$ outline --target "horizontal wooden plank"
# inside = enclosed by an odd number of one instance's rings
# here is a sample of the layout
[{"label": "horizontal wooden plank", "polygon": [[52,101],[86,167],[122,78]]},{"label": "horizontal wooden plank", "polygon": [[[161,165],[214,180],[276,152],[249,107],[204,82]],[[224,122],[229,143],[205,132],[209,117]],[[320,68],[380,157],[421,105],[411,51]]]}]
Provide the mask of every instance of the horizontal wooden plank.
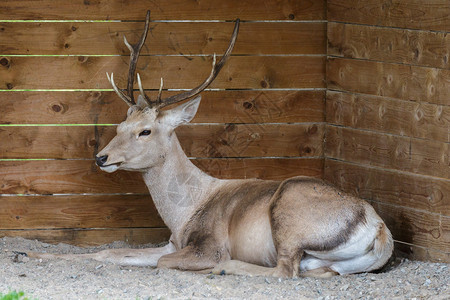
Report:
[{"label": "horizontal wooden plank", "polygon": [[384,96],[402,99],[448,105],[448,99],[450,99],[450,69],[439,69],[378,62],[364,61],[352,59],[336,58],[332,58],[328,60],[327,69],[327,78],[328,88],[334,90],[339,90]]},{"label": "horizontal wooden plank", "polygon": [[[102,57],[83,56],[55,57],[45,57],[5,57],[0,67],[0,89],[107,89],[111,88],[105,74],[107,72],[116,74],[114,78],[119,87],[126,85],[126,77],[128,73],[128,57]],[[215,88],[249,89],[258,88],[324,88],[325,64],[325,58],[313,56],[232,56],[210,87]],[[210,75],[212,58],[208,57],[170,56],[140,56],[138,71],[140,73],[144,88],[149,89],[158,89],[160,85],[160,78],[164,77],[164,87],[177,89],[194,88]]]},{"label": "horizontal wooden plank", "polygon": [[437,105],[424,102],[401,101],[394,99],[381,96],[375,96],[329,91],[327,92],[326,113],[326,119],[327,123],[349,127],[365,129],[384,132],[394,134],[434,140],[447,143],[450,142],[449,132],[450,116],[450,106]]},{"label": "horizontal wooden plank", "polygon": [[[202,93],[202,100],[196,116],[191,123],[247,123],[324,122],[325,91],[310,91],[306,90],[292,91],[267,90],[251,91],[208,91]],[[128,106],[113,92],[96,92],[0,92],[0,124],[47,124],[118,124],[124,120]],[[158,92],[152,91],[147,94],[155,100]],[[164,92],[162,96],[171,96],[177,92]]]},{"label": "horizontal wooden plank", "polygon": [[70,244],[83,247],[92,246],[97,246],[118,241],[124,241],[132,245],[146,244],[149,243],[157,244],[168,241],[170,236],[170,230],[166,228],[118,228],[116,229],[85,229],[87,230],[73,229],[43,230],[0,230],[0,237],[20,237],[33,240],[35,239],[42,242],[55,244],[62,243]]},{"label": "horizontal wooden plank", "polygon": [[370,0],[366,1],[350,0],[329,0],[327,3],[327,15],[328,21],[336,21],[362,24],[419,29],[431,30],[450,31],[450,6],[448,0],[429,0],[425,1],[419,0],[398,0],[388,1]]},{"label": "horizontal wooden plank", "polygon": [[327,159],[325,160],[324,179],[346,191],[364,198],[420,210],[450,216],[450,180],[438,179],[430,177],[421,176],[403,172],[382,169],[351,163]]},{"label": "horizontal wooden plank", "polygon": [[[176,129],[181,144],[187,156],[203,158],[242,157],[315,157],[323,156],[323,141],[324,123],[301,124],[229,124],[225,125],[213,124],[184,125]],[[91,159],[116,135],[116,126],[31,126],[21,127],[9,126],[0,128],[0,140],[8,140],[1,148],[0,158],[29,159]]]},{"label": "horizontal wooden plank", "polygon": [[445,217],[399,206],[394,206],[377,202],[373,202],[371,203],[377,212],[384,221],[391,232],[395,240],[445,252],[449,252],[450,238],[450,233],[449,229],[450,221],[450,217]]},{"label": "horizontal wooden plank", "polygon": [[327,157],[368,165],[425,175],[440,177],[446,179],[450,179],[450,144],[434,141],[382,134],[368,131],[332,126],[328,126],[326,133],[326,142],[325,149]]},{"label": "horizontal wooden plank", "polygon": [[396,254],[401,257],[406,257],[413,260],[430,261],[428,262],[449,263],[450,261],[450,252],[446,251],[439,251],[437,250],[410,244],[400,242],[396,242],[395,245]]},{"label": "horizontal wooden plank", "polygon": [[66,195],[62,196],[0,196],[0,204],[2,208],[0,212],[0,229],[10,229],[53,229],[76,228],[114,228],[137,227],[165,227],[164,223],[160,217],[149,195]]},{"label": "horizontal wooden plank", "polygon": [[355,25],[330,22],[328,25],[328,54],[335,56],[391,62],[449,69],[450,67],[450,35],[442,32],[435,32],[374,27],[374,26]]},{"label": "horizontal wooden plank", "polygon": [[[129,55],[129,51],[123,42],[123,35],[132,43],[139,39],[143,29],[143,22],[64,22],[60,23],[6,22],[0,24],[0,55]],[[238,38],[232,54],[326,54],[326,23],[322,22],[308,23],[295,23],[243,23],[240,27]],[[150,23],[151,33],[146,40],[146,44],[141,51],[141,55],[177,55],[210,54],[219,53],[227,48],[234,23],[203,22],[161,23]]]},{"label": "horizontal wooden plank", "polygon": [[169,1],[163,0],[151,0],[135,1],[124,6],[124,2],[120,0],[80,1],[46,0],[28,0],[19,2],[12,0],[3,0],[0,4],[0,20],[43,20],[48,19],[59,20],[145,20],[145,10],[151,10],[151,20],[232,20],[238,18],[245,20],[320,20],[325,18],[325,1],[304,0],[298,1],[267,1],[262,4],[260,2],[231,0],[226,1],[216,0],[201,2],[182,0]]},{"label": "horizontal wooden plank", "polygon": [[[149,193],[139,172],[130,172],[120,171],[113,173],[102,172],[92,160],[51,160],[49,161],[0,161],[0,194],[36,194],[41,195],[64,194],[99,193]],[[239,178],[256,178],[278,180],[300,175],[311,176],[321,178],[323,169],[323,160],[318,158],[314,159],[299,158],[293,159],[283,159],[267,158],[265,159],[199,159],[193,161],[198,167],[213,176],[226,179]]]}]

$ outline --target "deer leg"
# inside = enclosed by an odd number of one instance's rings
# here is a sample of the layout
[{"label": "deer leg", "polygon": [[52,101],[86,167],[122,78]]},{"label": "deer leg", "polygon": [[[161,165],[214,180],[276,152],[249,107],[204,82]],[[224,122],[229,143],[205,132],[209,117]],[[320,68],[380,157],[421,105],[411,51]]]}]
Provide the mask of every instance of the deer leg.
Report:
[{"label": "deer leg", "polygon": [[276,267],[265,267],[237,260],[232,260],[226,261],[217,265],[212,271],[213,274],[223,275],[226,274],[242,275],[253,276],[267,276],[288,278],[297,276],[299,268],[299,263],[302,253],[295,252],[295,255],[288,256],[283,254],[284,251],[280,251],[277,258],[277,263]]},{"label": "deer leg", "polygon": [[310,270],[303,272],[299,273],[300,277],[305,277],[324,278],[330,278],[334,276],[339,275],[339,273],[332,270],[331,268],[327,267],[321,267],[319,268],[318,268]]},{"label": "deer leg", "polygon": [[222,253],[219,249],[217,251],[213,249],[204,251],[196,247],[190,245],[174,253],[169,254],[162,257],[158,262],[157,267],[160,268],[166,268],[183,270],[196,271],[203,271],[207,270],[209,271],[213,268],[224,258]]},{"label": "deer leg", "polygon": [[40,253],[30,252],[26,253],[30,258],[74,260],[93,259],[102,262],[108,262],[120,265],[133,266],[147,266],[156,267],[158,260],[163,256],[172,253],[176,251],[175,246],[170,242],[166,246],[157,248],[135,249],[110,249],[101,251],[96,253],[80,254],[60,254]]}]

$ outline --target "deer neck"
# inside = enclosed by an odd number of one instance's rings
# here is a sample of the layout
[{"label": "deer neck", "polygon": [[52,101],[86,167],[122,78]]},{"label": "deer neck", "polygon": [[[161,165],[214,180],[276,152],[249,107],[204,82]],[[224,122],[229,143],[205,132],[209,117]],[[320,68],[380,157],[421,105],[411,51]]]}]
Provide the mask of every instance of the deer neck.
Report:
[{"label": "deer neck", "polygon": [[171,137],[169,152],[165,154],[166,158],[162,165],[153,167],[147,170],[143,174],[144,180],[149,190],[155,205],[160,215],[175,237],[179,235],[184,226],[196,211],[208,198],[208,196],[220,180],[210,176],[199,169],[188,159],[181,147],[175,133]]}]

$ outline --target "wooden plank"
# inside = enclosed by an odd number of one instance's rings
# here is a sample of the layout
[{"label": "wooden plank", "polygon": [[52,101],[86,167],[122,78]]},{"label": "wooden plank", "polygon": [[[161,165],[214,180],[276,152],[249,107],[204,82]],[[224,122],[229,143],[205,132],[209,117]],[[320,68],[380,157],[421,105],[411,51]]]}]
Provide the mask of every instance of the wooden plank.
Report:
[{"label": "wooden plank", "polygon": [[434,141],[391,135],[381,134],[373,132],[332,126],[328,126],[326,134],[326,157],[368,165],[425,175],[440,177],[446,179],[450,179],[450,159],[449,155],[450,151],[450,144]]},{"label": "wooden plank", "polygon": [[[129,51],[123,42],[123,35],[132,43],[139,39],[143,28],[143,22],[61,22],[40,23],[28,22],[0,22],[0,55],[129,55]],[[232,54],[326,54],[326,23],[320,22],[313,23],[241,23],[239,36]],[[227,49],[234,23],[203,22],[161,23],[150,24],[150,33],[140,55],[176,55],[183,54],[188,55],[221,53],[222,49]]]},{"label": "wooden plank", "polygon": [[394,206],[377,202],[373,202],[371,203],[377,212],[384,221],[391,232],[395,240],[445,252],[448,252],[450,244],[450,233],[448,230],[450,222],[450,217],[445,217],[399,206]]},{"label": "wooden plank", "polygon": [[41,230],[0,230],[0,237],[20,237],[33,240],[36,239],[42,242],[55,244],[62,243],[70,244],[83,247],[92,246],[97,246],[118,241],[124,241],[132,245],[146,244],[148,243],[157,244],[168,241],[170,236],[170,231],[166,228],[118,228],[116,229],[75,229]]},{"label": "wooden plank", "polygon": [[[245,157],[315,157],[323,156],[323,145],[324,123],[300,124],[207,124],[185,125],[176,129],[181,144],[187,156],[202,158]],[[116,126],[29,126],[23,127],[9,126],[0,128],[0,140],[9,141],[1,147],[0,158],[27,159],[91,159],[116,135]]]},{"label": "wooden plank", "polygon": [[450,35],[442,32],[435,32],[386,28],[329,22],[328,25],[328,55],[352,58],[374,60],[388,62],[408,64],[449,69],[450,67]]},{"label": "wooden plank", "polygon": [[149,195],[71,195],[55,196],[0,196],[0,201],[2,209],[0,212],[0,228],[4,230],[21,229],[53,229],[76,228],[104,228],[147,227],[165,227],[164,223],[160,217]]},{"label": "wooden plank", "polygon": [[[102,172],[92,160],[51,160],[47,161],[0,161],[0,194],[35,194],[40,195],[63,194],[99,193],[147,193],[148,191],[139,173],[120,171],[112,173]],[[300,175],[321,177],[323,169],[323,160],[318,158],[309,159],[305,158],[286,159],[265,158],[267,159],[203,159],[193,160],[193,163],[206,172],[213,176],[226,179],[239,178],[256,178],[278,180]]]},{"label": "wooden plank", "polygon": [[151,20],[232,20],[239,17],[243,20],[323,20],[325,16],[325,1],[304,0],[298,1],[265,1],[262,5],[260,2],[231,0],[226,1],[216,0],[201,2],[182,0],[151,0],[135,1],[124,6],[124,2],[120,0],[83,1],[45,0],[27,0],[18,2],[13,0],[3,0],[0,4],[0,20],[41,20],[45,19],[60,20],[145,20],[145,10],[151,10]]},{"label": "wooden plank", "polygon": [[[279,123],[324,122],[325,91],[294,91],[290,90],[284,91],[272,90],[246,91],[208,91],[202,93],[202,100],[196,116],[191,123]],[[96,92],[0,92],[0,124],[44,124],[48,123],[57,124],[117,124],[124,120],[128,106],[113,92]],[[152,91],[147,94],[155,100],[158,92]],[[176,93],[165,91],[162,96],[169,96]]]},{"label": "wooden plank", "polygon": [[433,249],[418,246],[400,242],[396,242],[395,245],[396,254],[401,257],[406,257],[413,260],[417,260],[433,262],[442,263],[450,263],[450,252],[446,251],[440,251]]},{"label": "wooden plank", "polygon": [[351,163],[326,159],[325,161],[324,176],[325,180],[329,181],[345,191],[352,193],[366,199],[371,199],[377,201],[420,210],[443,215],[450,216],[450,180],[428,177],[402,172],[382,169]]},{"label": "wooden plank", "polygon": [[370,0],[366,1],[350,0],[329,0],[327,3],[327,15],[328,21],[335,21],[382,26],[431,30],[450,31],[450,6],[448,0],[429,0],[425,1],[419,0],[398,0],[388,1]]},{"label": "wooden plank", "polygon": [[450,106],[437,105],[424,102],[401,101],[381,96],[376,96],[328,91],[327,94],[326,111],[327,115],[326,117],[327,123],[348,127],[366,129],[401,135],[434,140],[447,143],[450,142],[449,132],[450,116]]},{"label": "wooden plank", "polygon": [[327,70],[327,76],[328,88],[334,90],[348,91],[396,98],[417,101],[448,105],[448,100],[450,97],[450,70],[385,63],[339,58],[328,59]]},{"label": "wooden plank", "polygon": [[[105,72],[114,73],[116,84],[120,87],[126,84],[126,77],[128,73],[128,57],[108,57],[71,56],[67,57],[3,57],[4,64],[0,65],[0,89],[110,89],[110,85],[106,77]],[[313,56],[232,56],[210,87],[217,88],[249,89],[256,88],[324,88],[325,64],[325,58]],[[158,89],[160,85],[160,78],[164,77],[164,88],[194,88],[210,75],[211,67],[211,57],[145,56],[139,59],[138,71],[141,75],[143,86],[148,89]]]}]

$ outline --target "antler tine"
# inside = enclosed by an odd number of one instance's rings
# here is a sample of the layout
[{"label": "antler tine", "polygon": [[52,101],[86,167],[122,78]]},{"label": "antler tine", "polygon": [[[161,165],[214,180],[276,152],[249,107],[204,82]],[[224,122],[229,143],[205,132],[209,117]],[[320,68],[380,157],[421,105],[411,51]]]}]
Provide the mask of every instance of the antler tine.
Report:
[{"label": "antler tine", "polygon": [[106,73],[108,80],[112,86],[117,95],[129,105],[130,107],[135,104],[130,97],[129,97],[122,92],[116,85],[114,81],[113,74],[112,72],[111,74],[111,78],[108,73]]},{"label": "antler tine", "polygon": [[[148,9],[146,16],[145,27],[140,39],[138,43],[131,45],[124,36],[124,42],[127,47],[130,51],[130,57],[128,77],[127,88],[127,96],[115,85],[112,73],[110,79],[108,74],[108,79],[113,87],[115,91],[119,96],[122,99],[130,106],[135,105],[134,97],[133,93],[134,79],[136,69],[136,65],[139,57],[140,51],[144,44],[147,36],[149,27],[150,19],[150,12]],[[150,99],[144,94],[142,89],[141,93],[149,104],[150,106]]]},{"label": "antler tine", "polygon": [[161,76],[160,86],[156,102],[160,104],[161,102],[161,97],[163,86],[163,79]]},{"label": "antler tine", "polygon": [[159,108],[161,108],[184,100],[194,96],[202,92],[205,88],[209,86],[219,73],[221,69],[228,59],[234,47],[237,37],[240,23],[240,19],[237,19],[230,42],[229,46],[225,53],[222,57],[220,61],[216,65],[216,59],[214,53],[212,69],[210,74],[208,78],[201,84],[195,88],[180,94],[174,95],[164,99],[160,100]]},{"label": "antler tine", "polygon": [[152,102],[148,96],[146,94],[143,89],[139,73],[137,73],[137,77],[139,90],[141,95],[144,99],[148,105],[149,106],[151,107],[154,106],[154,102]]}]

